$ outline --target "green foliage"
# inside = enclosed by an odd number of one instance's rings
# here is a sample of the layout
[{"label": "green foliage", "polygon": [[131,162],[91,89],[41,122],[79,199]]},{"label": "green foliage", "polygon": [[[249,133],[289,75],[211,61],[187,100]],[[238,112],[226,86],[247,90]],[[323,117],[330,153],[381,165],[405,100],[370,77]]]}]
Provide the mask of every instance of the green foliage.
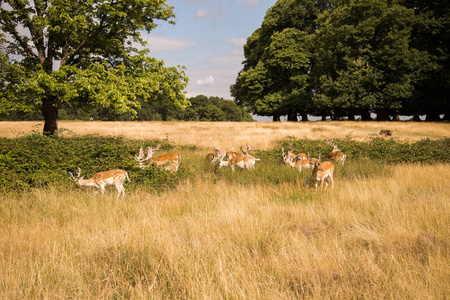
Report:
[{"label": "green foliage", "polygon": [[[203,150],[194,145],[179,146],[174,152],[182,154],[183,162],[179,172],[175,173],[167,172],[152,166],[145,169],[135,168],[136,164],[134,157],[141,146],[155,146],[158,142],[162,145],[160,151],[169,152],[174,147],[166,140],[131,140],[120,138],[92,136],[77,136],[67,131],[59,138],[46,137],[35,131],[14,139],[0,139],[0,184],[3,192],[15,190],[19,191],[48,186],[60,186],[64,189],[75,188],[75,184],[69,179],[68,171],[76,173],[79,166],[83,177],[88,179],[98,172],[119,168],[128,171],[131,182],[126,184],[127,191],[143,189],[153,192],[159,192],[176,187],[180,182],[192,179],[194,175],[209,179],[215,182],[224,180],[235,185],[264,183],[268,185],[276,185],[285,183],[296,182],[301,189],[312,185],[311,170],[305,170],[300,172],[283,164],[281,160],[282,148],[289,149],[291,144],[295,153],[309,153],[311,157],[317,157],[320,150],[323,160],[327,160],[331,147],[325,141],[293,138],[289,136],[279,142],[279,146],[269,150],[252,150],[252,155],[261,160],[256,162],[255,170],[250,171],[237,168],[234,173],[228,168],[219,169],[204,159]],[[414,143],[402,142],[395,139],[373,138],[365,142],[355,141],[350,139],[332,140],[348,157],[344,167],[336,163],[335,178],[363,178],[389,175],[393,164],[406,163],[432,164],[437,163],[449,163],[448,152],[450,145],[450,138],[435,140],[425,139]]]},{"label": "green foliage", "polygon": [[377,120],[388,120],[390,115],[396,117],[400,114],[427,114],[427,120],[436,121],[440,119],[439,114],[445,113],[448,120],[450,107],[447,96],[450,88],[449,71],[450,52],[445,45],[449,44],[448,30],[450,18],[448,1],[389,1],[385,0],[335,1],[309,0],[279,0],[266,14],[261,26],[248,39],[244,47],[245,65],[230,90],[238,102],[260,115],[272,115],[276,121],[280,115],[288,115],[288,120],[295,120],[298,113],[324,116],[331,115],[338,121],[343,115],[351,119],[360,114],[364,120],[369,119],[371,113],[377,113]]},{"label": "green foliage", "polygon": [[[348,161],[366,159],[372,160],[378,163],[390,164],[405,163],[422,163],[426,164],[439,163],[449,163],[448,150],[450,146],[450,138],[435,140],[426,139],[411,143],[407,141],[403,142],[393,138],[389,139],[381,138],[372,138],[368,141],[356,141],[349,139],[342,140],[338,139],[330,140],[335,144],[337,144],[340,150],[348,156]],[[332,147],[325,143],[326,141],[303,139],[296,139],[292,137],[288,137],[282,144],[285,149],[289,148],[289,142],[292,142],[293,146],[294,152],[301,152],[305,153],[310,152],[311,157],[317,157],[319,150],[325,160],[331,151]]]},{"label": "green foliage", "polygon": [[26,190],[33,187],[41,187],[49,185],[75,185],[69,180],[68,171],[76,174],[77,168],[81,167],[81,175],[88,179],[98,172],[119,168],[127,171],[132,182],[127,184],[127,190],[139,187],[144,187],[151,191],[160,191],[175,187],[179,181],[190,176],[185,170],[175,174],[163,171],[153,167],[142,170],[134,167],[136,163],[133,157],[137,154],[140,146],[162,144],[161,150],[168,150],[173,147],[166,141],[152,141],[128,140],[121,138],[106,138],[95,136],[79,136],[59,138],[47,137],[32,131],[32,133],[15,139],[0,139],[0,184],[4,191],[13,190]]},{"label": "green foliage", "polygon": [[6,72],[0,72],[0,114],[6,114],[17,111],[27,112],[41,110],[45,120],[44,133],[53,135],[57,133],[58,107],[63,104],[65,108],[78,108],[108,110],[117,115],[126,115],[130,118],[135,118],[142,103],[167,102],[180,109],[188,104],[183,93],[188,81],[184,67],[166,67],[163,61],[148,57],[149,49],[140,50],[133,46],[132,42],[145,46],[145,42],[141,35],[143,31],[150,31],[155,28],[157,19],[173,23],[173,7],[167,5],[165,0],[136,0],[132,1],[91,1],[85,3],[62,1],[54,1],[48,5],[40,1],[0,1],[0,30],[8,34],[10,38],[5,41],[10,56],[17,59],[6,64]]}]

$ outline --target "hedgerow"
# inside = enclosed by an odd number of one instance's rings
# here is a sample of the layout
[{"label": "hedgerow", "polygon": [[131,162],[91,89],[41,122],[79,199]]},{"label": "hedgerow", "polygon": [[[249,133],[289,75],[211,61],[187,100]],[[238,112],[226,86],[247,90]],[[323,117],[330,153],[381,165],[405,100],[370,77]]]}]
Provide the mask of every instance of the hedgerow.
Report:
[{"label": "hedgerow", "polygon": [[144,141],[140,140],[130,140],[118,137],[102,137],[90,135],[82,136],[54,138],[36,134],[30,134],[14,139],[0,139],[0,185],[3,191],[16,190],[25,190],[35,187],[42,187],[52,184],[72,184],[68,175],[69,171],[76,174],[77,168],[81,167],[81,175],[88,178],[98,172],[113,169],[122,169],[128,172],[132,183],[127,185],[131,187],[138,185],[153,191],[161,191],[165,189],[175,187],[180,180],[189,175],[184,172],[174,173],[165,172],[152,166],[144,170],[133,168],[136,164],[134,157],[141,145],[154,145],[161,143],[161,150],[167,150],[174,147],[165,140]]},{"label": "hedgerow", "polygon": [[[92,135],[53,138],[33,133],[13,139],[0,139],[0,185],[3,192],[14,190],[20,191],[52,185],[73,185],[68,176],[68,170],[76,174],[77,168],[81,168],[83,178],[89,178],[98,172],[117,168],[126,170],[129,174],[132,183],[126,183],[126,189],[146,188],[150,191],[159,192],[176,187],[178,183],[192,177],[190,166],[184,165],[178,173],[167,172],[152,166],[144,170],[133,167],[137,164],[133,158],[141,145],[147,146],[161,143],[161,150],[170,150],[174,147],[166,140],[132,140],[119,137],[103,137]],[[373,138],[367,141],[355,141],[350,139],[332,140],[349,157],[345,168],[338,168],[337,175],[345,177],[371,176],[388,172],[384,166],[401,163],[420,163],[425,164],[449,162],[448,153],[450,146],[450,138],[435,140],[425,139],[414,143],[404,142],[394,139]],[[292,137],[285,137],[274,149],[261,151],[255,150],[252,154],[262,160],[256,166],[261,171],[248,174],[239,172],[232,174],[228,171],[214,169],[205,163],[198,175],[218,173],[211,178],[224,179],[237,184],[259,182],[274,184],[291,180],[292,176],[304,179],[311,176],[303,172],[299,175],[276,171],[276,164],[280,163],[281,147],[287,149],[291,147],[297,152],[310,153],[311,157],[316,157],[319,150],[325,161],[332,148],[322,140],[297,139]],[[188,152],[201,151],[196,146],[182,148]]]}]

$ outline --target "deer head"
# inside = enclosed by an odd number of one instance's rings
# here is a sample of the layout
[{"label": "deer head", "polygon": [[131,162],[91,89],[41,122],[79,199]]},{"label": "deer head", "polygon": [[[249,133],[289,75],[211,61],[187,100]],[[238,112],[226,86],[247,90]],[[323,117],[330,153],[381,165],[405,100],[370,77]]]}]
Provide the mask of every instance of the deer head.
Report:
[{"label": "deer head", "polygon": [[75,178],[72,172],[68,172],[68,174],[72,177],[68,179],[70,179],[75,182],[78,183],[79,183],[79,180],[84,178],[79,176],[81,175],[81,169],[79,166],[78,169],[77,177]]}]

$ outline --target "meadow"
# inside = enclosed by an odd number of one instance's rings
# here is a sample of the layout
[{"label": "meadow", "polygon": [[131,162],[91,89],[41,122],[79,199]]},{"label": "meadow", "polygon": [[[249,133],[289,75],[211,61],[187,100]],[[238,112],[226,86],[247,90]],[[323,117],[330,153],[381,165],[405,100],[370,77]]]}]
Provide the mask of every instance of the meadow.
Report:
[{"label": "meadow", "polygon": [[[56,170],[23,181],[23,185],[12,185],[10,181],[1,182],[13,188],[0,192],[0,298],[5,299],[179,299],[301,299],[446,299],[450,291],[450,195],[448,153],[450,125],[433,123],[355,122],[267,123],[142,122],[59,122],[65,136],[59,140],[23,134],[43,127],[37,122],[0,122],[1,147],[0,166],[4,169],[16,163],[22,172],[38,172],[26,165]],[[280,163],[281,147],[292,141],[295,150],[332,150],[324,143],[325,139],[334,139],[349,156],[344,167],[336,163],[335,188],[315,191],[309,170],[299,172]],[[105,195],[95,194],[92,188],[75,186],[66,176],[66,167],[72,170],[81,163],[84,174],[90,175],[115,163],[129,171],[132,182],[125,184],[126,198],[116,198],[116,190],[110,186]],[[155,170],[144,171],[133,169],[133,156],[140,145],[149,146],[159,142],[165,144],[159,154],[177,152],[183,156],[182,172],[175,175]],[[248,142],[260,160],[252,171],[213,168],[204,158],[215,147],[237,149]],[[393,129],[394,138],[382,138],[369,135],[382,129]],[[60,150],[61,170],[53,163]],[[40,146],[52,151],[38,156]],[[19,175],[5,172],[5,177],[19,179]]]}]

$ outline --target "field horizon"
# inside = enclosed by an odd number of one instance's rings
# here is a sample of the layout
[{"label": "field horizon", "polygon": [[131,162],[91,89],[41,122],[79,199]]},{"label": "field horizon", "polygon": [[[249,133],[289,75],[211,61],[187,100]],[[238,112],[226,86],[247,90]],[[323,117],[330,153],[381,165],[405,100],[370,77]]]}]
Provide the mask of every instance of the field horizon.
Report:
[{"label": "field horizon", "polygon": [[[114,187],[108,187],[105,195],[95,194],[92,187],[79,187],[65,177],[62,182],[41,187],[0,193],[0,299],[220,299],[446,299],[450,291],[450,205],[449,164],[438,160],[430,163],[392,163],[363,156],[349,157],[344,166],[336,163],[335,188],[315,191],[310,170],[300,172],[280,163],[280,144],[292,140],[299,146],[305,137],[321,145],[325,139],[349,139],[371,145],[369,133],[389,128],[394,131],[393,140],[411,141],[449,139],[449,123],[350,122],[272,123],[134,122],[60,122],[64,137],[92,135],[149,141],[165,139],[172,145],[170,150],[183,154],[182,175],[174,188],[153,191],[137,185],[138,175],[152,174],[130,170],[131,183],[125,183],[126,197],[117,199]],[[238,147],[248,142],[265,158],[252,170],[215,169],[204,157],[212,147]],[[1,122],[0,137],[12,139],[30,132],[40,133],[42,122]],[[44,137],[29,137],[30,145],[37,148],[51,140]],[[72,151],[82,159],[90,145],[81,145]],[[48,162],[32,153],[31,158],[45,166]],[[0,160],[5,166],[12,154],[5,154]],[[132,141],[133,148],[123,144],[121,149],[132,149],[141,141]],[[109,155],[97,152],[99,161]],[[26,160],[20,160],[26,172]],[[108,145],[107,151],[119,150]],[[95,158],[89,157],[89,163],[95,163]],[[21,149],[25,155],[31,149]],[[387,156],[391,149],[384,149]]]}]

